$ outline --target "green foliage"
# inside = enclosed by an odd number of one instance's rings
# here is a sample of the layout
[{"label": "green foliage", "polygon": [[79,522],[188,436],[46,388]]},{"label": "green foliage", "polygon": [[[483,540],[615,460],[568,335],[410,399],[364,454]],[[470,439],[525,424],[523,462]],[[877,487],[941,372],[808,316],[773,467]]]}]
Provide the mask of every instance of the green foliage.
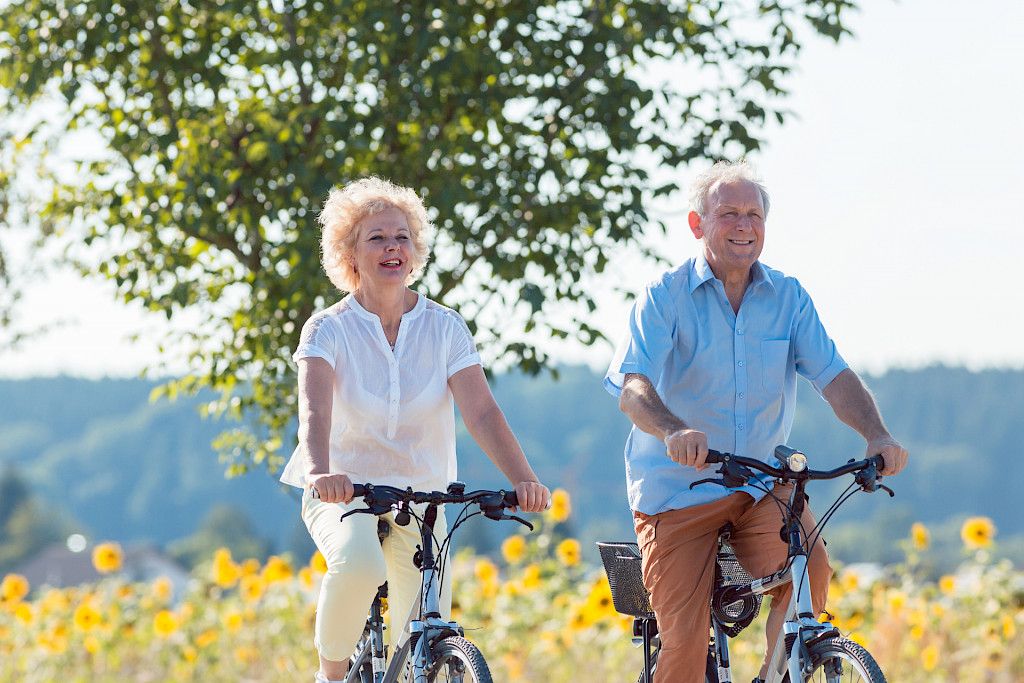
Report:
[{"label": "green foliage", "polygon": [[[177,384],[179,392],[211,387],[219,394],[208,410],[258,423],[225,436],[220,446],[238,472],[255,463],[275,468],[287,424],[295,412],[294,371],[288,359],[303,321],[337,296],[320,269],[314,215],[330,186],[372,173],[418,189],[432,208],[440,233],[422,287],[430,297],[462,310],[491,359],[536,373],[548,360],[528,331],[593,341],[600,335],[585,320],[595,303],[580,276],[600,272],[622,246],[635,246],[640,229],[660,223],[645,214],[644,199],[677,190],[674,181],[653,188],[648,167],[674,168],[697,159],[744,154],[759,147],[757,132],[769,118],[783,119],[784,78],[800,50],[794,32],[803,27],[838,40],[851,3],[843,0],[671,3],[659,0],[433,3],[219,1],[32,0],[7,6],[0,20],[1,146],[52,156],[53,140],[78,129],[99,137],[103,153],[74,156],[74,171],[44,173],[40,186],[53,189],[36,214],[43,225],[62,235],[83,271],[115,281],[120,297],[171,316],[193,308],[202,322],[174,343],[190,353],[192,374]],[[46,97],[66,103],[66,113],[21,133],[13,123]],[[644,68],[660,60],[674,60],[673,83],[656,84]],[[19,154],[0,154],[0,179],[19,165]]]},{"label": "green foliage", "polygon": [[168,550],[170,555],[187,566],[192,568],[212,555],[217,549],[224,547],[229,549],[234,557],[265,559],[269,552],[269,543],[258,534],[249,516],[241,508],[222,504],[214,507],[210,510],[199,529],[190,536],[170,544]]}]

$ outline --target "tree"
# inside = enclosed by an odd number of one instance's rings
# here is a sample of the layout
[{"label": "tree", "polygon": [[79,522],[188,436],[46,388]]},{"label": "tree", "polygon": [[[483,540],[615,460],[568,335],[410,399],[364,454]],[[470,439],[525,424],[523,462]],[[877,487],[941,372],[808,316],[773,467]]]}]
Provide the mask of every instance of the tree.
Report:
[{"label": "tree", "polygon": [[[676,182],[654,183],[649,171],[758,149],[757,131],[771,118],[783,121],[784,78],[801,49],[794,32],[806,29],[837,40],[847,32],[841,21],[853,4],[844,0],[728,0],[694,3],[648,0],[444,1],[435,3],[304,0],[29,0],[6,7],[0,22],[0,115],[6,119],[0,183],[7,182],[25,154],[53,159],[54,140],[70,131],[88,131],[101,141],[102,153],[84,151],[74,159],[74,171],[46,170],[34,186],[47,188],[32,214],[69,242],[68,255],[84,272],[116,281],[120,297],[168,315],[196,308],[203,322],[174,342],[189,352],[192,373],[166,387],[172,393],[208,386],[220,392],[213,411],[255,420],[219,440],[239,471],[252,462],[273,464],[295,410],[294,369],[288,359],[304,320],[338,296],[320,269],[314,214],[331,186],[371,173],[418,189],[434,212],[439,232],[421,290],[464,313],[489,359],[537,373],[548,359],[531,341],[540,334],[592,343],[600,336],[586,321],[596,304],[581,276],[601,272],[618,249],[635,246],[641,230],[665,226],[645,212],[645,201],[677,190]],[[34,104],[62,102],[66,111],[19,130]],[[646,67],[674,59],[674,82],[655,83]]]}]

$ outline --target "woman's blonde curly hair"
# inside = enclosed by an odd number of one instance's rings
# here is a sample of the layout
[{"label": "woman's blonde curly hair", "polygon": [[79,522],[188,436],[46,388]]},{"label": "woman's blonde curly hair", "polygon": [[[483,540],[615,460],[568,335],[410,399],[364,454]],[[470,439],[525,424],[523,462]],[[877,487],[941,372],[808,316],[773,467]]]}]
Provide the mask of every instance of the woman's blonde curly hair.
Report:
[{"label": "woman's blonde curly hair", "polygon": [[362,219],[390,208],[398,209],[404,213],[409,224],[413,246],[412,269],[406,284],[411,284],[420,276],[429,256],[428,236],[433,230],[424,205],[417,193],[409,188],[397,185],[383,178],[370,176],[331,190],[318,219],[322,227],[321,244],[323,267],[331,282],[342,291],[351,292],[359,288],[359,276],[354,267],[353,255],[358,234],[356,226]]}]

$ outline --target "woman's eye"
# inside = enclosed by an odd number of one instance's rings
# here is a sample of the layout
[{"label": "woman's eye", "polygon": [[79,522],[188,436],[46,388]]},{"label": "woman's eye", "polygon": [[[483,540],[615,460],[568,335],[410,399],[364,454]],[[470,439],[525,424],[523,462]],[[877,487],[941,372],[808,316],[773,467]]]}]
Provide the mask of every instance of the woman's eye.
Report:
[{"label": "woman's eye", "polygon": [[382,236],[380,235],[374,235],[369,238],[370,241],[374,241],[382,239]]}]

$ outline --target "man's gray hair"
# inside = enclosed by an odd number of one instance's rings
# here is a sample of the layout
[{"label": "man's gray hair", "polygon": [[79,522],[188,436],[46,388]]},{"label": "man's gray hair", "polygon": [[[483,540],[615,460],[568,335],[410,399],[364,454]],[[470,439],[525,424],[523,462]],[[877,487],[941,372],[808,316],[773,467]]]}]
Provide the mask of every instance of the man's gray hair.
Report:
[{"label": "man's gray hair", "polygon": [[745,159],[737,162],[718,161],[711,168],[697,176],[690,188],[690,208],[702,217],[707,213],[707,198],[720,184],[741,181],[748,181],[756,186],[761,196],[765,215],[767,217],[770,205],[770,200],[767,190],[757,176],[751,165]]}]

